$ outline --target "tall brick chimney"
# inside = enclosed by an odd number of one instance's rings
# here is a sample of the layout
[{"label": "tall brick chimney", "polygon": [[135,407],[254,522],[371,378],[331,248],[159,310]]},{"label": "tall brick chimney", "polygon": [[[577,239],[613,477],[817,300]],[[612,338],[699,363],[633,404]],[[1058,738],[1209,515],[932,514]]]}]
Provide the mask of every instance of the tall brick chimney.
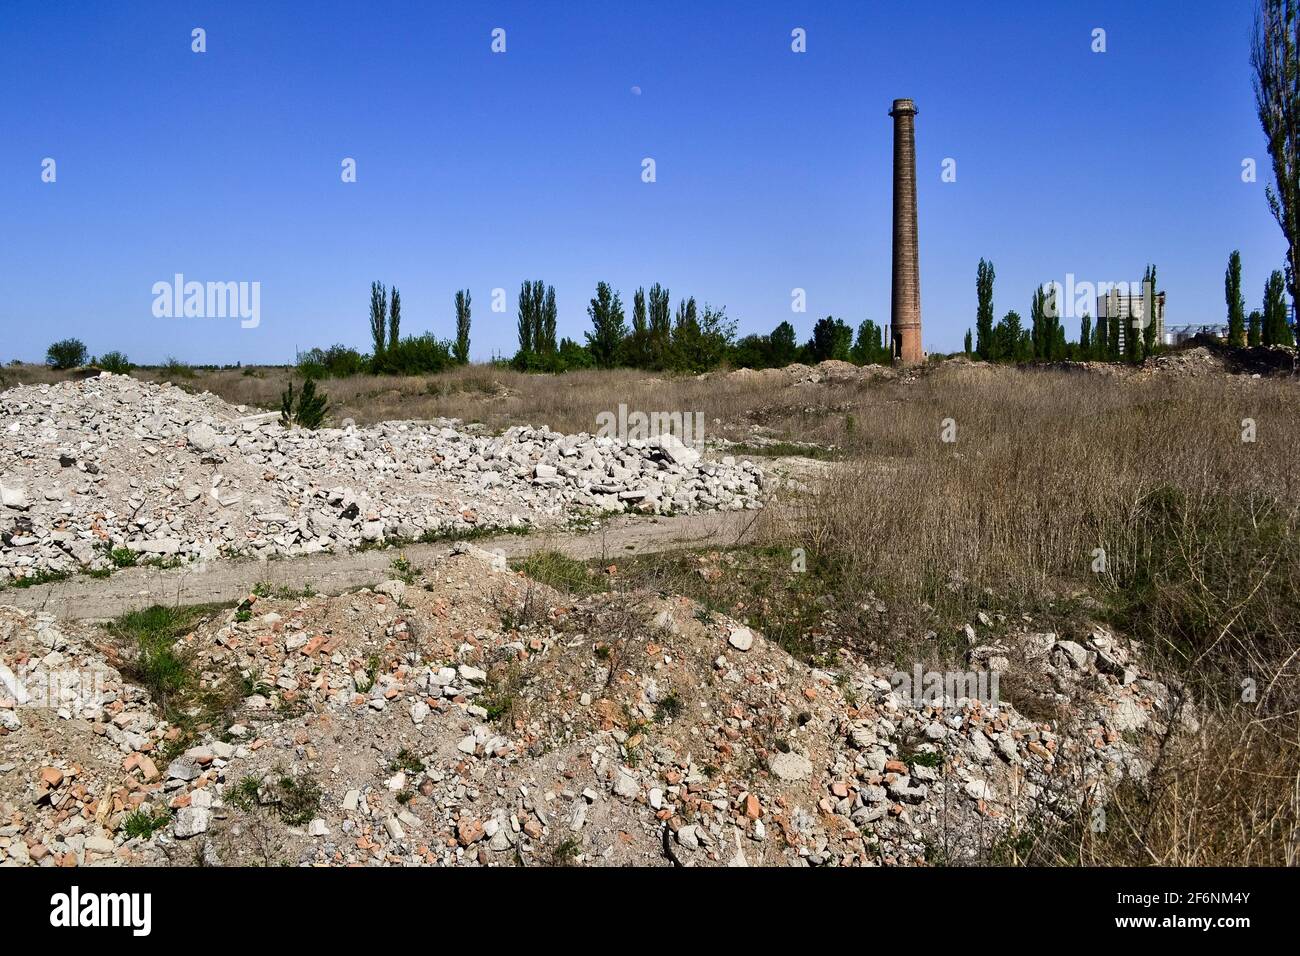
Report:
[{"label": "tall brick chimney", "polygon": [[916,201],[914,121],[917,110],[912,99],[896,99],[889,114],[894,120],[893,195],[893,246],[891,312],[891,347],[894,358],[906,364],[918,364],[924,361],[921,339],[921,326]]}]

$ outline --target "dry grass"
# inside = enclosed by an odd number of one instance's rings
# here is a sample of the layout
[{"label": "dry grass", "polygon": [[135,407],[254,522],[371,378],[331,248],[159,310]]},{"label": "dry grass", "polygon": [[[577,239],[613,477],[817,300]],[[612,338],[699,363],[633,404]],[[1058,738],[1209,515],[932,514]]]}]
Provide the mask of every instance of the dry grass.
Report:
[{"label": "dry grass", "polygon": [[[498,430],[517,424],[545,425],[562,432],[595,432],[599,412],[616,412],[621,402],[631,410],[702,412],[707,435],[742,440],[756,423],[805,440],[837,442],[844,438],[846,415],[875,387],[864,383],[773,388],[772,377],[727,376],[724,372],[702,377],[628,370],[571,372],[561,375],[528,374],[484,365],[471,365],[428,376],[359,376],[325,380],[320,384],[330,398],[333,419],[349,417],[361,424],[402,419],[456,418]],[[220,370],[193,369],[192,377],[169,376],[157,370],[141,369],[134,374],[145,380],[168,380],[187,389],[209,391],[232,403],[278,410],[281,394],[296,373],[282,367]],[[828,416],[827,409],[841,410]]]},{"label": "dry grass", "polygon": [[[1111,799],[1106,830],[1058,828],[1012,851],[1013,862],[1209,864],[1296,863],[1300,815],[1300,392],[1292,379],[1017,370],[951,363],[908,382],[857,381],[792,386],[778,376],[659,376],[631,370],[544,376],[474,365],[431,377],[334,379],[325,382],[336,416],[359,421],[452,417],[500,428],[525,422],[571,432],[595,430],[597,413],[618,408],[704,413],[707,434],[745,441],[756,425],[775,438],[841,444],[845,461],[799,506],[765,513],[764,542],[773,549],[805,548],[818,612],[834,618],[839,637],[874,651],[901,647],[928,658],[942,649],[924,646],[929,628],[946,634],[984,608],[1004,609],[1014,622],[1022,610],[1077,612],[1076,597],[1099,601],[1110,624],[1146,645],[1148,658],[1195,702],[1201,731],[1170,739],[1148,783],[1129,786]],[[292,373],[283,369],[204,371],[174,381],[187,388],[209,390],[234,403],[274,408]],[[862,610],[871,593],[888,603],[891,634],[870,633],[876,621]],[[57,373],[28,367],[3,369],[8,382],[58,380]],[[714,594],[731,610],[764,611],[752,594]],[[1256,422],[1257,440],[1242,442],[1243,418]],[[956,443],[940,440],[947,418],[956,426]],[[1242,699],[1245,680],[1255,689],[1254,700]]]},{"label": "dry grass", "polygon": [[[886,393],[886,414],[860,417],[850,449],[853,459],[819,490],[799,521],[771,531],[820,563],[845,633],[853,635],[864,591],[885,595],[905,633],[892,635],[914,654],[925,627],[953,628],[985,608],[1069,611],[1072,597],[1099,599],[1110,622],[1145,645],[1148,659],[1193,701],[1201,723],[1197,735],[1172,735],[1148,784],[1127,786],[1108,806],[1109,828],[1098,834],[1084,827],[1049,834],[1019,859],[1034,862],[1227,865],[1295,863],[1300,835],[1300,396],[1293,381],[1220,376],[1190,379],[1170,376],[1107,380],[1077,373],[952,368],[908,386],[907,396]],[[1256,422],[1256,442],[1242,442],[1242,419]],[[945,418],[955,421],[957,442],[940,440]],[[1096,570],[1097,548],[1105,552],[1105,569]]]}]

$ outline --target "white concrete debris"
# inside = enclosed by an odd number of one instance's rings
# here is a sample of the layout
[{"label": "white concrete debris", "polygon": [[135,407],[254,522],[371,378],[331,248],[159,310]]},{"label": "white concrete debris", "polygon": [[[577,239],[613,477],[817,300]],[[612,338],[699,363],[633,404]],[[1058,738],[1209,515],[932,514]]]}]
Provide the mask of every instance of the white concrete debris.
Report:
[{"label": "white concrete debris", "polygon": [[274,418],[214,397],[107,373],[87,380],[15,387],[0,394],[0,585],[9,579],[129,564],[128,550],[140,561],[191,562],[235,555],[261,557],[346,551],[370,543],[448,536],[476,528],[561,525],[576,515],[628,510],[659,514],[760,507],[763,472],[749,460],[712,461],[672,437],[625,442],[606,437],[561,434],[544,427],[516,426],[495,437],[453,420],[388,422],[373,426],[308,430],[282,428]]}]

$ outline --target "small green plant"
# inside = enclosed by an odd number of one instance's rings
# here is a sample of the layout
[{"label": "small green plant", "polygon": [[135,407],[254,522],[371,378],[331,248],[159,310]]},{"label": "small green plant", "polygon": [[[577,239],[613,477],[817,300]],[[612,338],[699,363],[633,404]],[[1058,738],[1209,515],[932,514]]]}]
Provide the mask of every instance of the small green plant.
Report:
[{"label": "small green plant", "polygon": [[311,821],[318,813],[322,795],[319,785],[312,777],[294,777],[283,774],[279,779],[276,789],[276,806],[282,820],[289,825],[302,825]]},{"label": "small green plant", "polygon": [[254,776],[248,775],[243,778],[226,792],[226,800],[238,808],[247,811],[259,805],[262,786],[261,780]]},{"label": "small green plant", "polygon": [[93,360],[92,364],[105,371],[116,374],[128,374],[134,366],[130,362],[127,356],[119,351],[110,351]]},{"label": "small green plant", "polygon": [[319,429],[325,422],[329,405],[328,398],[322,391],[318,393],[315,378],[307,378],[303,383],[301,390],[295,395],[292,381],[281,397],[281,425],[287,428],[294,425],[311,430]]},{"label": "small green plant", "polygon": [[137,838],[148,839],[153,833],[162,828],[169,822],[170,816],[162,807],[155,813],[145,808],[141,808],[128,815],[123,822],[123,830],[128,838]]},{"label": "small green plant", "polygon": [[175,608],[155,605],[142,610],[130,612],[118,618],[109,625],[109,633],[133,645],[134,656],[126,668],[128,675],[145,686],[159,702],[165,713],[176,698],[192,687],[196,680],[185,653],[176,647],[177,639],[188,632],[199,616],[199,610],[192,608]]},{"label": "small green plant", "polygon": [[662,722],[667,719],[674,719],[682,714],[683,706],[678,694],[672,693],[660,700],[656,706],[655,717],[656,722]]},{"label": "small green plant", "polygon": [[566,867],[575,865],[581,851],[581,845],[575,837],[569,836],[556,846],[551,855],[551,862],[553,866]]},{"label": "small green plant", "polygon": [[414,791],[408,789],[404,789],[396,794],[396,798],[399,804],[405,805],[413,799],[415,795]]},{"label": "small green plant", "polygon": [[395,577],[408,585],[412,585],[421,572],[420,568],[414,567],[406,556],[403,554],[390,561],[390,567]]},{"label": "small green plant", "polygon": [[373,687],[377,679],[381,666],[380,657],[372,654],[367,659],[364,673],[360,679],[354,677],[357,692],[363,694],[368,693]]},{"label": "small green plant", "polygon": [[583,562],[556,551],[542,551],[517,562],[512,562],[512,567],[523,572],[527,577],[561,591],[577,594],[595,593],[606,589],[606,577],[597,574]]},{"label": "small green plant", "polygon": [[401,748],[392,763],[393,768],[405,771],[411,773],[418,773],[424,771],[424,761],[414,752],[407,748]]},{"label": "small green plant", "polygon": [[236,622],[243,623],[248,622],[252,618],[251,610],[244,608],[236,611],[235,618]]},{"label": "small green plant", "polygon": [[129,548],[123,547],[111,549],[108,557],[115,567],[120,568],[134,567],[137,563],[138,559],[137,553]]}]

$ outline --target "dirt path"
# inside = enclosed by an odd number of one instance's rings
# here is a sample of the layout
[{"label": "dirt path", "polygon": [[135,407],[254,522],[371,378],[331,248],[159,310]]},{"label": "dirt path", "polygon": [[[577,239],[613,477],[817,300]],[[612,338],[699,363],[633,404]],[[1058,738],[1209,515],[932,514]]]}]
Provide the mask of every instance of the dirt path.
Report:
[{"label": "dirt path", "polygon": [[[378,583],[392,576],[390,562],[401,553],[417,566],[450,553],[451,542],[332,555],[320,555],[266,562],[227,560],[169,570],[130,568],[101,579],[82,576],[29,588],[0,591],[0,604],[53,611],[63,618],[104,619],[153,604],[176,605],[239,601],[260,581],[300,591],[309,585],[320,593],[335,594]],[[744,511],[657,518],[619,516],[597,531],[582,533],[537,533],[476,540],[475,545],[514,558],[545,550],[557,550],[575,558],[615,558],[618,554],[658,552],[686,547],[729,546],[750,540],[759,511]]]}]

